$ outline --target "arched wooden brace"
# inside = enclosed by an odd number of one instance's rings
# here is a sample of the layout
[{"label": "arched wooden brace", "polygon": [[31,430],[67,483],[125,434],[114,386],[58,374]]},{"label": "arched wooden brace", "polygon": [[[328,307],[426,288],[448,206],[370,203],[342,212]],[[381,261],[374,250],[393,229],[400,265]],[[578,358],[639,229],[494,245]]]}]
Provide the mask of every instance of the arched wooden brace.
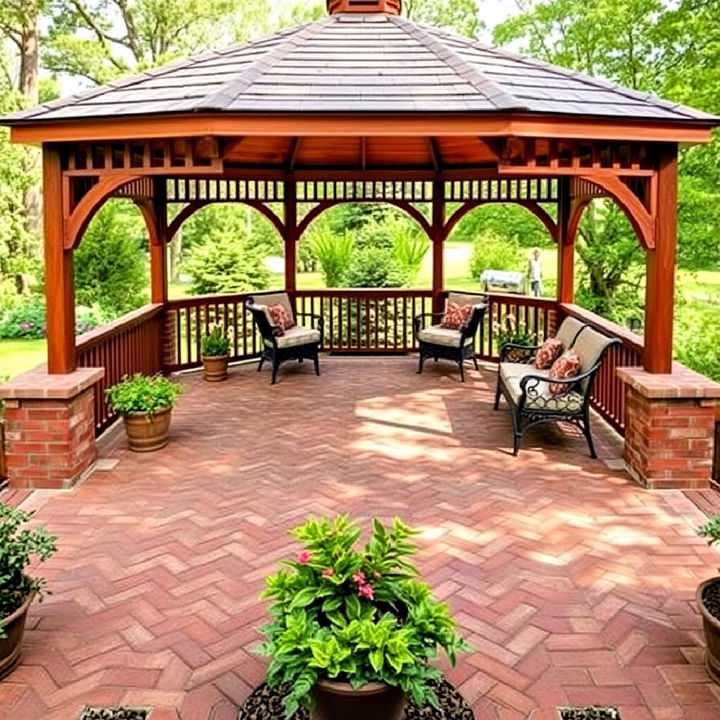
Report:
[{"label": "arched wooden brace", "polygon": [[105,176],[85,194],[66,220],[64,245],[65,249],[73,249],[77,247],[88,225],[96,213],[117,189],[140,177],[134,175],[123,175]]},{"label": "arched wooden brace", "polygon": [[[606,191],[609,197],[617,203],[619,207],[623,210],[634,229],[639,240],[645,250],[651,250],[655,248],[655,221],[653,216],[628,186],[623,183],[619,178],[607,175],[592,175],[581,178]],[[587,201],[579,211],[577,220],[578,224],[584,208],[590,201],[586,198],[581,199]]]},{"label": "arched wooden brace", "polygon": [[[167,237],[168,242],[171,241],[184,222],[196,212],[201,209],[218,201],[207,199],[193,201],[184,206],[168,226]],[[239,203],[246,204],[259,212],[269,220],[277,230],[281,237],[285,237],[285,225],[281,219],[269,208],[262,202],[250,200],[242,200],[238,199],[233,201]]]},{"label": "arched wooden brace", "polygon": [[[418,223],[428,237],[432,237],[432,232],[431,225],[418,209],[413,206],[410,202],[398,200],[380,200],[378,201],[360,201],[368,204],[374,202],[378,204],[388,204],[393,205],[402,210]],[[353,200],[327,200],[319,203],[306,214],[298,225],[298,238],[301,238],[312,222],[324,212],[329,209],[336,206],[347,203],[354,202]]]},{"label": "arched wooden brace", "polygon": [[158,219],[152,201],[147,198],[138,198],[133,199],[135,204],[141,212],[144,218],[150,245],[153,246],[161,244]]},{"label": "arched wooden brace", "polygon": [[[506,202],[516,204],[526,208],[538,218],[548,230],[553,240],[557,240],[557,225],[550,215],[537,202],[528,200],[509,200]],[[474,209],[484,205],[498,203],[484,200],[473,200],[466,202],[457,209],[445,224],[445,238],[447,238],[460,220],[467,214]]]}]

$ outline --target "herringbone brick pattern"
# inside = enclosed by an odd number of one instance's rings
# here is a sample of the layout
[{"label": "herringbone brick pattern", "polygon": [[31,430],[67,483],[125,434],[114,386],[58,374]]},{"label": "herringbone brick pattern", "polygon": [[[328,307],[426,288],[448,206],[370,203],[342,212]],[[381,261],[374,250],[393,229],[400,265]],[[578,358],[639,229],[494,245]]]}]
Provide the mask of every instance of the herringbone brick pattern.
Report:
[{"label": "herringbone brick pattern", "polygon": [[701,513],[680,492],[646,492],[587,456],[583,439],[551,429],[531,436],[518,459],[508,454],[509,416],[491,411],[492,369],[473,372],[462,386],[450,364],[430,364],[422,377],[415,376],[411,359],[329,359],[320,379],[303,366],[287,367],[275,388],[251,366],[236,367],[226,384],[203,384],[197,376],[186,376],[187,392],[174,416],[171,446],[150,456],[125,452],[120,434],[102,453],[121,460],[113,472],[97,472],[71,492],[38,491],[24,501],[59,538],[60,551],[44,568],[54,594],[32,610],[23,666],[0,685],[0,717],[15,720],[74,720],[83,704],[123,704],[157,707],[152,720],[231,720],[237,706],[263,677],[265,663],[252,654],[266,607],[256,600],[264,578],[294,546],[285,532],[310,513],[348,512],[361,518],[398,515],[423,530],[419,562],[428,580],[450,604],[474,649],[449,675],[474,707],[478,720],[552,719],[557,705],[602,703],[620,706],[624,720],[702,720],[720,717],[720,692],[708,679],[702,661],[700,622],[692,600],[697,583],[712,573],[718,557],[692,531]]}]

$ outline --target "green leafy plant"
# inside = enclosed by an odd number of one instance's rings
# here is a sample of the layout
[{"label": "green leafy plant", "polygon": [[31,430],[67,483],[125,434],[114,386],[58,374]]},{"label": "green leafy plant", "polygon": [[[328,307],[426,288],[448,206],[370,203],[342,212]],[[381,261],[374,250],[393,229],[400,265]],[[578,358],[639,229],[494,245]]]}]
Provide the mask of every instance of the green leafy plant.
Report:
[{"label": "green leafy plant", "polygon": [[355,253],[349,265],[345,279],[348,288],[393,288],[404,287],[409,284],[409,277],[407,271],[397,260],[392,250],[370,247]]},{"label": "green leafy plant", "polygon": [[394,238],[394,254],[397,260],[406,272],[410,284],[414,283],[421,268],[422,263],[430,248],[430,241],[427,236],[403,223],[396,223]]},{"label": "green leafy plant", "polygon": [[507,314],[503,322],[493,322],[493,330],[495,338],[499,347],[507,343],[529,346],[536,344],[536,334],[520,327],[515,316],[511,314]]},{"label": "green leafy plant", "polygon": [[106,395],[110,404],[115,411],[121,414],[136,413],[144,413],[151,417],[159,411],[174,407],[182,388],[179,384],[159,375],[155,376],[149,376],[138,373],[131,377],[125,376],[120,383],[106,389]]},{"label": "green leafy plant", "polygon": [[354,251],[355,244],[352,238],[346,233],[333,233],[328,231],[323,227],[316,231],[309,243],[311,251],[319,263],[325,284],[327,288],[341,287],[344,282],[346,272]]},{"label": "green leafy plant", "polygon": [[224,329],[221,325],[214,324],[209,327],[209,332],[204,335],[201,340],[201,354],[205,357],[224,357],[229,355],[232,340],[233,328]]},{"label": "green leafy plant", "polygon": [[[0,618],[8,617],[22,605],[30,594],[35,593],[41,594],[45,583],[45,579],[28,575],[25,571],[33,557],[45,562],[56,550],[56,538],[48,533],[43,526],[30,529],[23,527],[31,518],[31,514],[0,502]],[[4,631],[0,627],[0,638]]]},{"label": "green leafy plant", "polygon": [[332,518],[310,519],[291,533],[305,545],[296,560],[283,562],[286,568],[269,577],[262,597],[273,601],[270,611],[273,621],[262,630],[268,639],[260,648],[261,654],[271,657],[267,683],[272,687],[287,685],[290,691],[285,701],[286,716],[291,717],[299,707],[311,705],[313,687],[320,678],[346,682],[357,688],[374,680],[402,688],[416,703],[437,705],[437,698],[428,681],[441,678],[441,672],[429,664],[442,648],[454,665],[457,652],[470,648],[458,635],[447,606],[434,600],[427,585],[415,579],[418,570],[407,561],[417,550],[408,539],[417,534],[395,517],[390,528],[375,518],[371,536],[362,549],[355,548],[361,536],[361,528],[346,516]]},{"label": "green leafy plant", "polygon": [[709,519],[707,523],[699,527],[697,531],[699,536],[707,539],[709,545],[714,545],[720,542],[720,512]]},{"label": "green leafy plant", "polygon": [[492,232],[486,232],[476,238],[473,244],[470,265],[470,271],[471,277],[477,280],[485,270],[517,271],[522,272],[527,264],[516,237],[503,237]]}]

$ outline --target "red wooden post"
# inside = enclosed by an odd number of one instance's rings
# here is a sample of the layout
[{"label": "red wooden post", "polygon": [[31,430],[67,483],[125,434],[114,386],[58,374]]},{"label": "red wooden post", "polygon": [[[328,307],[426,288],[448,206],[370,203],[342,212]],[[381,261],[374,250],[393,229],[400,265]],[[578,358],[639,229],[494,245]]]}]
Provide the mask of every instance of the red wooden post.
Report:
[{"label": "red wooden post", "polygon": [[559,196],[557,226],[557,256],[558,264],[557,299],[559,303],[574,304],[575,288],[575,233],[570,226],[571,206],[570,179],[566,177],[559,177],[558,182]]},{"label": "red wooden post", "polygon": [[285,290],[292,293],[296,290],[296,268],[297,246],[298,237],[297,234],[297,206],[296,183],[291,181],[284,182],[284,219],[285,227],[284,231],[285,269]]},{"label": "red wooden post", "polygon": [[75,340],[75,304],[73,258],[73,251],[64,249],[65,232],[63,210],[63,185],[60,152],[56,146],[44,144],[43,150],[44,236],[45,274],[47,318],[46,323],[48,350],[48,373],[53,374],[65,374],[73,372],[77,367]]},{"label": "red wooden post", "polygon": [[164,178],[154,178],[153,183],[153,201],[152,205],[153,211],[150,216],[146,215],[146,220],[148,227],[150,243],[151,285],[151,302],[165,304],[168,299],[167,241],[167,203],[166,182]]},{"label": "red wooden post", "polygon": [[677,144],[666,144],[661,147],[656,195],[655,249],[646,251],[646,287],[644,367],[648,372],[658,374],[672,372],[674,291],[677,232],[677,204],[678,182]]},{"label": "red wooden post", "polygon": [[444,251],[445,229],[445,214],[444,181],[433,181],[433,188],[431,236],[433,256],[433,279],[432,283],[433,301],[433,312],[442,312],[440,296],[444,289]]}]

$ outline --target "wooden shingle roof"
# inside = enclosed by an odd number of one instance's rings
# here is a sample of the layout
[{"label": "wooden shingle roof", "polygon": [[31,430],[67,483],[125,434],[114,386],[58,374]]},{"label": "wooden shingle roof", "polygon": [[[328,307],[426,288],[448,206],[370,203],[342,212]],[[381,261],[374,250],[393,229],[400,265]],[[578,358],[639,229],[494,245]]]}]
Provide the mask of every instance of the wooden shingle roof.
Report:
[{"label": "wooden shingle roof", "polygon": [[426,113],[541,113],[606,118],[709,123],[716,118],[699,111],[548,64],[489,47],[442,30],[421,26],[395,15],[378,13],[370,14],[337,14],[251,42],[203,54],[3,118],[7,124],[128,116],[186,113],[361,113],[365,112]]}]

